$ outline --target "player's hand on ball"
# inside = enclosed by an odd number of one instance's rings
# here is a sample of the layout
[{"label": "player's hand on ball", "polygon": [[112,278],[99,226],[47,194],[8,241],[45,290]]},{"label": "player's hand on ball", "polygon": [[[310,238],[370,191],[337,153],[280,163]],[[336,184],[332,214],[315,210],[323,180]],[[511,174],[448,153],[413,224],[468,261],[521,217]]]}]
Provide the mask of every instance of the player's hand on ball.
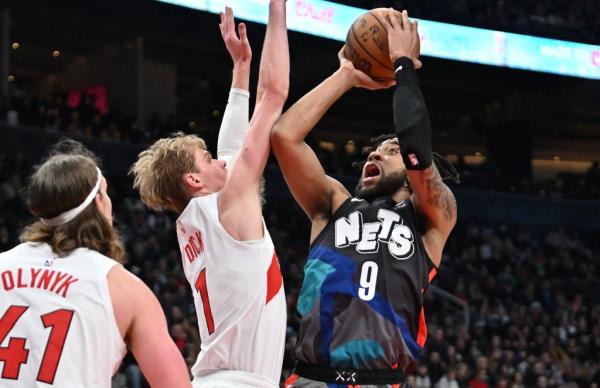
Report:
[{"label": "player's hand on ball", "polygon": [[402,18],[401,23],[394,15],[394,11],[391,7],[389,10],[389,17],[382,20],[388,32],[388,39],[389,55],[393,64],[396,59],[403,57],[411,58],[416,69],[422,68],[422,64],[419,59],[420,51],[420,38],[418,32],[418,22],[409,20],[407,10],[402,11]]},{"label": "player's hand on ball", "polygon": [[340,68],[347,70],[352,78],[352,82],[353,86],[367,89],[371,90],[386,89],[394,85],[396,80],[384,81],[376,81],[363,72],[355,68],[355,67],[351,61],[345,57],[344,52],[344,46],[338,53],[338,57],[340,62]]},{"label": "player's hand on ball", "polygon": [[235,28],[235,23],[232,9],[229,7],[225,7],[225,13],[221,12],[220,15],[221,22],[219,26],[223,40],[234,64],[249,64],[252,57],[252,51],[247,36],[245,23],[239,23],[238,27],[239,37],[236,33]]}]

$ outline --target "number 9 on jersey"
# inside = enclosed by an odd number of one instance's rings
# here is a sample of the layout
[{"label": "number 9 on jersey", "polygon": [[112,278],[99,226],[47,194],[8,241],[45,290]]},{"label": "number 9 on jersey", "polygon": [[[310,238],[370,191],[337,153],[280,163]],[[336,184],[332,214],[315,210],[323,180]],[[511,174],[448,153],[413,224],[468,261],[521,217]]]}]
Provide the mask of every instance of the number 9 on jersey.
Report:
[{"label": "number 9 on jersey", "polygon": [[360,286],[358,292],[358,297],[364,301],[368,301],[372,300],[375,295],[376,290],[376,286],[378,271],[378,266],[376,262],[370,261],[365,261],[362,266],[360,278]]}]

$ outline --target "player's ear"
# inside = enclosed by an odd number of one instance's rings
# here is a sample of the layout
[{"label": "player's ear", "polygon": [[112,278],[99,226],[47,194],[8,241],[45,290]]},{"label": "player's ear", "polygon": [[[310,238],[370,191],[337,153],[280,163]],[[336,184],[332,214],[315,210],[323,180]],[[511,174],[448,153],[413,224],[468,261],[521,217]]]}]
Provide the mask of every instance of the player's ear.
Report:
[{"label": "player's ear", "polygon": [[190,173],[185,173],[183,177],[184,184],[188,189],[192,191],[196,191],[202,189],[203,187],[203,183],[198,173],[188,172]]},{"label": "player's ear", "polygon": [[99,191],[95,196],[94,201],[96,207],[100,210],[101,210],[103,206],[102,199],[102,195]]}]

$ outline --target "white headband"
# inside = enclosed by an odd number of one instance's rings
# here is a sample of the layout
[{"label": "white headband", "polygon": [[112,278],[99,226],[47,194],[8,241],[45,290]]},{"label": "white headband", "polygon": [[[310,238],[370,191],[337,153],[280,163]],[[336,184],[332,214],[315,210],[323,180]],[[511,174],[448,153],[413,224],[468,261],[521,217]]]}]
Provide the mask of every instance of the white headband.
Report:
[{"label": "white headband", "polygon": [[64,212],[54,218],[48,219],[41,218],[41,220],[45,225],[50,226],[56,226],[64,224],[70,221],[80,214],[94,199],[99,189],[101,182],[102,175],[100,169],[96,166],[97,174],[97,181],[95,185],[84,201],[77,207]]}]

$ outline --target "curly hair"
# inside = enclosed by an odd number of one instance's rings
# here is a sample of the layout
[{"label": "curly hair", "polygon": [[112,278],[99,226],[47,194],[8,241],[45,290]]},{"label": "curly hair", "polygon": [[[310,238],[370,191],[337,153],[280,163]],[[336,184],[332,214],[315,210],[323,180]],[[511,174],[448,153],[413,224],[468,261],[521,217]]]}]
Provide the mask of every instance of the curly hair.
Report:
[{"label": "curly hair", "polygon": [[[449,179],[456,183],[460,183],[460,175],[452,163],[446,158],[440,154],[433,152],[433,160],[436,167],[440,173],[441,179]],[[363,155],[367,156],[381,145],[384,141],[396,138],[396,133],[385,134],[370,139],[371,145],[364,148],[363,151]],[[367,160],[363,160],[358,162],[354,162],[352,166],[358,169],[362,169]]]}]

